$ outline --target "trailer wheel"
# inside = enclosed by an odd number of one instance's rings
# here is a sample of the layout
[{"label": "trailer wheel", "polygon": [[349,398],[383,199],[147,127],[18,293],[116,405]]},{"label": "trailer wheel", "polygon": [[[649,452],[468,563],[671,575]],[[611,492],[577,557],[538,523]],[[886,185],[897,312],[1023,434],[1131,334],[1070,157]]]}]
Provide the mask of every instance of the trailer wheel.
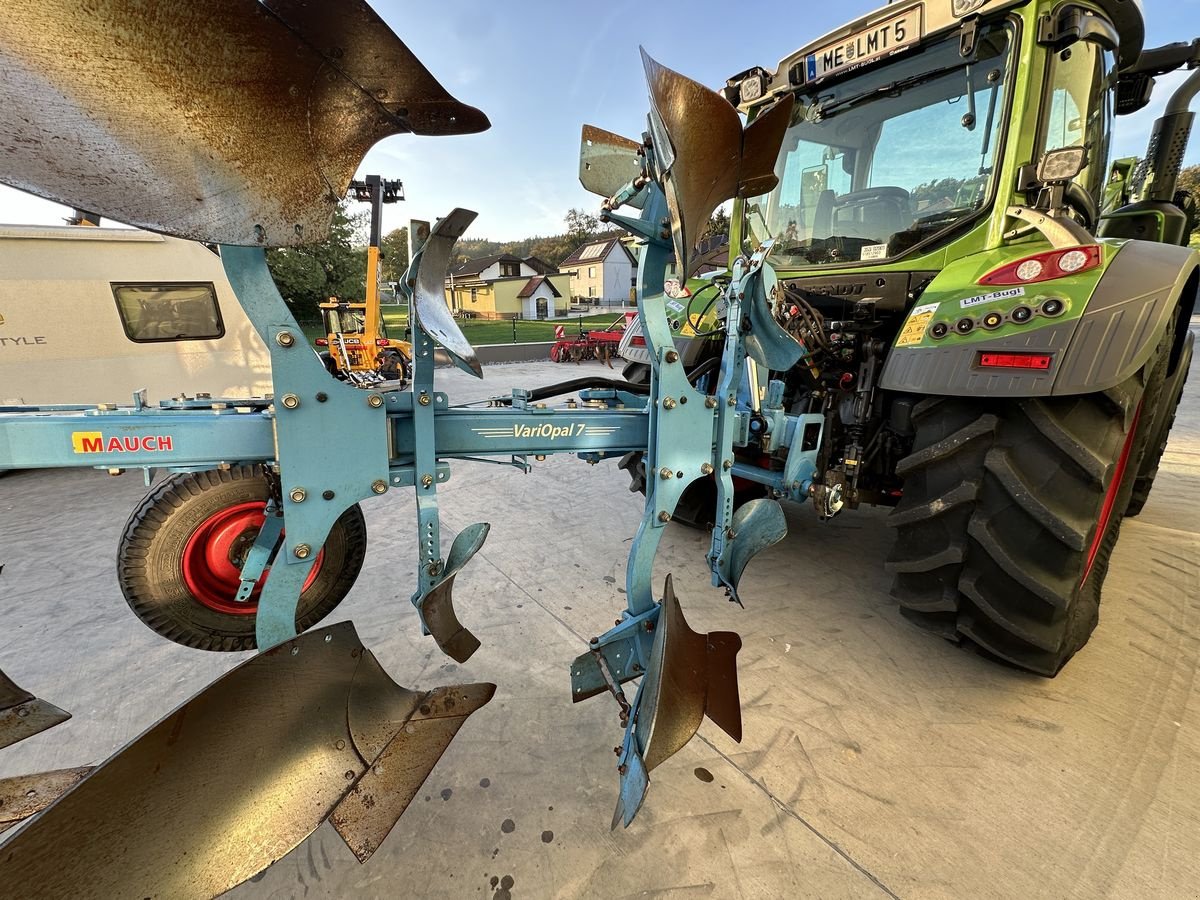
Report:
[{"label": "trailer wheel", "polygon": [[1031,672],[1053,677],[1086,642],[1097,624],[1102,585],[1146,445],[1143,400],[1152,397],[1164,374],[1171,332],[1169,328],[1150,363],[1132,378],[1108,391],[1069,397],[982,401],[978,398],[928,398],[914,408],[916,437],[912,452],[896,469],[905,480],[903,497],[888,519],[897,534],[886,568],[895,575],[892,592],[907,619],[954,641],[966,638],[987,653]]},{"label": "trailer wheel", "polygon": [[[258,590],[245,604],[234,600],[240,578],[240,565],[258,533],[270,488],[262,465],[173,475],[155,487],[129,517],[118,548],[118,578],[124,597],[137,617],[156,633],[185,646],[212,651],[238,651],[254,649]],[[302,632],[323,619],[340,603],[355,582],[365,556],[366,530],[361,509],[356,505],[345,511],[333,526],[301,594],[296,615],[297,631]]]}]

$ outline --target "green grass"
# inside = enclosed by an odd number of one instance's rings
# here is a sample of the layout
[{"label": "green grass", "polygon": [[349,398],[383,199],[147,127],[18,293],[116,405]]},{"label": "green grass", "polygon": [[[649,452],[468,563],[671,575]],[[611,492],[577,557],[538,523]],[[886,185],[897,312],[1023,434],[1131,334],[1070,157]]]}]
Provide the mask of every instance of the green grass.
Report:
[{"label": "green grass", "polygon": [[[553,341],[555,326],[563,325],[568,336],[577,335],[581,330],[597,329],[606,327],[622,316],[617,311],[588,316],[573,315],[569,318],[546,321],[520,320],[486,320],[460,319],[459,324],[466,338],[474,345],[514,343],[514,327],[517,342]],[[385,306],[383,314],[388,334],[395,338],[402,338],[408,321],[406,307]],[[302,325],[302,330],[311,344],[317,337],[325,337],[320,324]]]}]

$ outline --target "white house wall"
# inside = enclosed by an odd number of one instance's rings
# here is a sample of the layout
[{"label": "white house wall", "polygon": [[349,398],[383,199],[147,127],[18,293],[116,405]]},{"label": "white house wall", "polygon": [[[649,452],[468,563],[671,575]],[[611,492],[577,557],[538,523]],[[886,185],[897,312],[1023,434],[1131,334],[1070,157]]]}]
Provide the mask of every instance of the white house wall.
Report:
[{"label": "white house wall", "polygon": [[628,301],[633,271],[633,267],[625,251],[618,243],[614,243],[605,260],[603,272],[604,278],[603,297],[605,301]]},{"label": "white house wall", "polygon": [[523,299],[523,318],[528,319],[537,319],[537,300],[542,299],[546,300],[547,317],[552,318],[557,315],[556,306],[556,298],[547,284],[543,282],[539,285],[531,296]]}]

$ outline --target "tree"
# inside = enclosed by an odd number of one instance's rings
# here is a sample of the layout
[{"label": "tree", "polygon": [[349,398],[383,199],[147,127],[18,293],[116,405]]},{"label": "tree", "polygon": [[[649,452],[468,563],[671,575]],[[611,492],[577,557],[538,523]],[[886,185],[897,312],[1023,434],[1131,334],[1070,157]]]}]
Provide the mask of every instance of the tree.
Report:
[{"label": "tree", "polygon": [[380,243],[381,254],[383,258],[383,282],[398,282],[409,265],[408,244],[408,226],[394,230],[383,236]]},{"label": "tree", "polygon": [[705,229],[700,237],[701,240],[718,235],[728,235],[730,227],[730,219],[728,213],[724,207],[718,207],[712,215]]},{"label": "tree", "polygon": [[570,208],[565,215],[565,221],[567,228],[567,237],[572,239],[577,244],[590,239],[599,229],[600,224],[597,217],[577,208]]},{"label": "tree", "polygon": [[267,261],[269,269],[281,294],[299,321],[315,321],[320,319],[318,304],[330,297],[362,301],[365,291],[366,251],[359,243],[366,212],[350,216],[344,206],[339,206],[334,213],[328,238],[324,242],[297,247],[267,250]]}]

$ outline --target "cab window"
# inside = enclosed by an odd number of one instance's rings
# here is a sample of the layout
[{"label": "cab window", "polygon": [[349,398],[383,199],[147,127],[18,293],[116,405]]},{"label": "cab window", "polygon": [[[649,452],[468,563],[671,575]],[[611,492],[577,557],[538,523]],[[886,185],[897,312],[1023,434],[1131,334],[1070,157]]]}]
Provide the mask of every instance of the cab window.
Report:
[{"label": "cab window", "polygon": [[148,342],[218,339],[224,335],[224,328],[213,285],[209,283],[125,283],[111,285],[124,330],[129,340],[137,343]]},{"label": "cab window", "polygon": [[1111,94],[1108,77],[1112,65],[1110,54],[1095,43],[1081,41],[1052,56],[1049,93],[1044,106],[1042,133],[1042,151],[1047,152],[1065,147],[1086,146],[1088,150],[1088,166],[1074,179],[1099,201],[1108,167],[1111,108]]}]

